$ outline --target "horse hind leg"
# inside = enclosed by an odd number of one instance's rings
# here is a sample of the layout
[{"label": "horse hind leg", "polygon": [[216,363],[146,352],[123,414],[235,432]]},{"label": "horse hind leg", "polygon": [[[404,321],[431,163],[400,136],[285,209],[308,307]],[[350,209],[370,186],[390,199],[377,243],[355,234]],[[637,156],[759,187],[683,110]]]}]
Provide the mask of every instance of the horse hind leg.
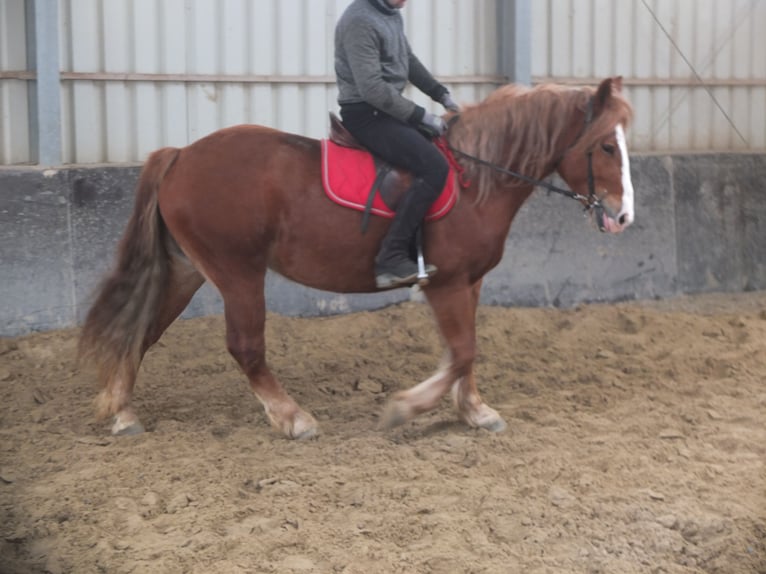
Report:
[{"label": "horse hind leg", "polygon": [[[187,306],[194,294],[205,281],[204,277],[197,271],[180,251],[176,248],[170,262],[168,281],[163,288],[160,305],[144,339],[141,350],[141,360],[150,347],[154,345],[166,330]],[[108,382],[97,399],[97,409],[102,416],[113,414],[112,434],[121,436],[139,434],[145,431],[131,403],[138,367],[134,371],[118,370]]]},{"label": "horse hind leg", "polygon": [[260,401],[272,426],[291,439],[308,439],[318,435],[318,426],[316,420],[293,400],[270,371],[265,358],[265,324],[266,314],[264,290],[265,270],[258,270],[244,280],[235,283],[229,275],[228,287],[220,290],[225,304],[226,336],[228,350],[238,363],[248,379],[253,392]]}]

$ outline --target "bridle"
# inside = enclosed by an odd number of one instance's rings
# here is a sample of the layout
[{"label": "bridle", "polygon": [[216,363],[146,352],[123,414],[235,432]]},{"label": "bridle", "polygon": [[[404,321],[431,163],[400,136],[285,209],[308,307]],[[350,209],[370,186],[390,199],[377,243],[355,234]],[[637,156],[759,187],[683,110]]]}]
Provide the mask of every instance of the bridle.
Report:
[{"label": "bridle", "polygon": [[[604,207],[595,192],[595,183],[592,164],[593,149],[588,149],[587,154],[587,173],[588,193],[587,197],[570,189],[559,187],[547,181],[530,177],[508,169],[452,147],[443,136],[436,142],[439,147],[445,148],[452,153],[486,167],[533,185],[541,187],[551,192],[560,194],[583,203],[585,211],[593,211],[598,228],[602,232],[606,230],[604,223]],[[594,113],[594,98],[590,96],[587,105],[584,125],[575,139],[554,163],[553,170],[555,171],[565,156],[580,140],[592,122]],[[448,125],[450,126],[459,119],[459,113],[449,118]]]}]

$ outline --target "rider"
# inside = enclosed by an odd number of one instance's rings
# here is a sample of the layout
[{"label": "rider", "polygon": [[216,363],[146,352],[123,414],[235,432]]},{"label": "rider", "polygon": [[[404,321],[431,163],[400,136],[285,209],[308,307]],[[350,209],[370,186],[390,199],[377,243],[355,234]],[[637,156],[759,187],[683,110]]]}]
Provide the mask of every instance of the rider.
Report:
[{"label": "rider", "polygon": [[[341,119],[351,134],[373,153],[394,166],[411,171],[414,181],[397,210],[375,260],[376,286],[382,288],[409,285],[417,280],[417,264],[410,258],[409,247],[430,206],[439,195],[446,181],[449,169],[447,160],[422,132],[431,137],[441,136],[447,129],[443,118],[427,111],[401,94],[409,82],[450,111],[460,111],[445,86],[438,82],[414,54],[406,38],[400,10],[407,0],[353,0],[338,21],[335,31],[335,63]],[[426,271],[429,276],[436,272],[436,266],[426,265]]]}]

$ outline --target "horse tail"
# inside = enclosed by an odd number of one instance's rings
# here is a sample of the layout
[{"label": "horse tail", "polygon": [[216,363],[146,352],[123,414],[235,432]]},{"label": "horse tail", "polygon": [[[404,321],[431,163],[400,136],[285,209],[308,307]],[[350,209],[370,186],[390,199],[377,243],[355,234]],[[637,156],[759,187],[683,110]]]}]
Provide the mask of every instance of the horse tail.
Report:
[{"label": "horse tail", "polygon": [[136,190],[134,208],[119,244],[114,267],[96,290],[95,298],[82,327],[78,348],[78,360],[96,365],[103,391],[99,396],[97,408],[99,417],[109,416],[121,408],[122,398],[112,395],[111,389],[116,377],[128,381],[131,389],[143,355],[145,341],[158,312],[169,274],[169,258],[165,243],[167,231],[159,210],[158,189],[163,179],[178,157],[179,148],[163,148],[151,154],[142,169]]}]

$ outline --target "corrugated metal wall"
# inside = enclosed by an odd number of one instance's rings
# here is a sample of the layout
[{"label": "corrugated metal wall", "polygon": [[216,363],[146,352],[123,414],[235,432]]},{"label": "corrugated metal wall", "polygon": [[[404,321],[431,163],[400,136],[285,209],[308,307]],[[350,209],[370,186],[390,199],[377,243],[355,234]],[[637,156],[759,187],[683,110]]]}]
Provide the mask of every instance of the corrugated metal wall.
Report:
[{"label": "corrugated metal wall", "polygon": [[[63,88],[64,161],[136,161],[161,145],[183,145],[223,126],[241,123],[261,123],[300,133],[316,131],[331,100],[330,85],[324,80],[327,75],[329,21],[324,2],[212,0],[62,0],[62,71],[70,73]],[[300,76],[293,82],[279,77]],[[297,15],[305,8],[302,21]]]},{"label": "corrugated metal wall", "polygon": [[[333,57],[333,34],[336,21],[350,0],[108,0],[61,0],[62,60],[63,153],[65,162],[120,162],[142,160],[149,152],[164,145],[184,145],[221,127],[242,123],[258,123],[314,137],[324,137],[328,127],[327,112],[336,108]],[[490,92],[490,83],[456,77],[496,73],[495,0],[470,3],[444,0],[416,2],[405,12],[414,50],[439,76],[454,80],[456,96],[472,101]]]},{"label": "corrugated metal wall", "polygon": [[[333,70],[333,32],[336,20],[350,0],[59,0],[63,163],[124,162],[142,161],[150,151],[165,145],[184,145],[218,128],[239,123],[260,123],[314,137],[325,135],[327,110],[336,109]],[[623,74],[628,94],[636,108],[636,123],[631,133],[633,151],[766,149],[766,0],[529,0],[532,11],[531,63],[534,81],[593,83],[608,75]],[[409,37],[416,53],[465,103],[479,100],[493,89],[499,81],[497,21],[498,0],[418,0],[408,4],[405,14]],[[23,0],[0,0],[0,164],[30,162],[27,88],[28,80]],[[431,105],[424,96],[409,92],[421,104]],[[696,74],[710,87],[702,88]]]},{"label": "corrugated metal wall", "polygon": [[0,165],[26,163],[30,161],[29,141],[27,80],[22,79],[27,68],[25,24],[25,0],[0,0]]},{"label": "corrugated metal wall", "polygon": [[626,80],[628,94],[636,109],[636,121],[631,134],[633,149],[644,151],[765,149],[766,143],[766,0],[538,0],[532,3],[533,25],[532,74],[537,81],[556,80],[588,83],[606,75],[622,74]]}]

